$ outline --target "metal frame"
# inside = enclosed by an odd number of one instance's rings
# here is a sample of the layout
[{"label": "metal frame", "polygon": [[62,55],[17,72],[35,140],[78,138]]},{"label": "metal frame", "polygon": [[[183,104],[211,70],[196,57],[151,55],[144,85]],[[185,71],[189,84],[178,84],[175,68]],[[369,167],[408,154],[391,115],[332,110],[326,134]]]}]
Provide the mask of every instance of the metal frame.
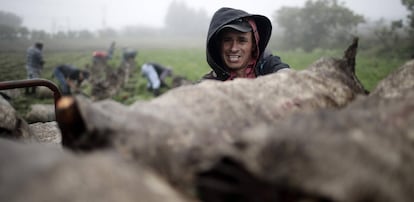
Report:
[{"label": "metal frame", "polygon": [[51,81],[50,80],[42,79],[27,79],[23,80],[18,80],[4,81],[0,82],[0,90],[14,89],[17,88],[33,87],[40,86],[44,86],[48,88],[52,91],[53,91],[54,97],[55,113],[55,117],[57,116],[56,112],[56,108],[58,100],[62,97],[62,95],[57,85]]}]

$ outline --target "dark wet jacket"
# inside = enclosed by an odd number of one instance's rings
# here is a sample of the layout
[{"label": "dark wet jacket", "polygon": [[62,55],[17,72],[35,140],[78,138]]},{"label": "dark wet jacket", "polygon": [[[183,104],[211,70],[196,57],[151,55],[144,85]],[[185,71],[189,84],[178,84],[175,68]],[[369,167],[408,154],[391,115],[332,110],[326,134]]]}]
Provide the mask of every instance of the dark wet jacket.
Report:
[{"label": "dark wet jacket", "polygon": [[256,76],[264,75],[276,72],[281,69],[286,68],[290,66],[282,62],[279,56],[276,56],[265,50],[271,36],[272,30],[272,26],[270,21],[266,16],[251,14],[241,10],[230,8],[221,8],[214,14],[210,23],[207,39],[206,50],[207,61],[212,70],[209,74],[204,75],[202,79],[214,79],[223,81],[227,80],[230,75],[230,73],[221,59],[220,50],[217,34],[218,30],[223,26],[237,19],[247,17],[253,18],[255,20],[259,37],[259,59],[254,68]]},{"label": "dark wet jacket", "polygon": [[42,51],[39,47],[35,46],[32,46],[27,49],[26,63],[27,67],[27,68],[36,69],[34,70],[39,70],[43,69],[43,65],[44,63]]},{"label": "dark wet jacket", "polygon": [[72,80],[78,80],[80,72],[81,71],[77,68],[73,66],[65,64],[64,64],[57,66],[55,69],[55,71],[59,71],[66,77],[64,78],[68,78]]}]

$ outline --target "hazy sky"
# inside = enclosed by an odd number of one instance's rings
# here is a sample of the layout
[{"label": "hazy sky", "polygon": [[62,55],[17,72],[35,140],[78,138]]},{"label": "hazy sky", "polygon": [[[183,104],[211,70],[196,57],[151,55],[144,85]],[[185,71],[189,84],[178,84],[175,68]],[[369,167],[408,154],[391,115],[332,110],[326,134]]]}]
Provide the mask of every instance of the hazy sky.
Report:
[{"label": "hazy sky", "polygon": [[[142,25],[156,27],[163,27],[165,15],[168,7],[173,0],[65,0],[0,0],[0,10],[14,13],[23,18],[23,25],[31,29],[44,29],[48,31],[52,31],[73,29],[77,30],[84,29],[93,30],[102,28],[104,24],[110,27],[118,29],[128,25]],[[271,19],[273,13],[282,6],[303,6],[306,0],[200,0],[176,0],[186,3],[189,8],[198,9],[204,8],[210,16],[219,8],[225,6],[237,8],[245,10],[250,13],[263,14]],[[407,12],[400,0],[340,0],[340,2],[344,2],[346,6],[356,12],[372,19],[386,18],[393,19],[405,19]]]}]

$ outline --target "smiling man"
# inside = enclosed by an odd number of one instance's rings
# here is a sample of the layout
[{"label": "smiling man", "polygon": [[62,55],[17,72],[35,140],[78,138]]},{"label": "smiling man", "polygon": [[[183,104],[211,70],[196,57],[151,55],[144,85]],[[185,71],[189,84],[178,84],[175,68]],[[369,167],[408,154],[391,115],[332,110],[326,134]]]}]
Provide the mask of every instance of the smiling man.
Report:
[{"label": "smiling man", "polygon": [[216,11],[211,20],[207,38],[207,61],[213,71],[203,76],[203,79],[212,79],[224,81],[228,80],[232,80],[236,78],[255,78],[259,76],[276,72],[282,69],[289,68],[289,65],[282,62],[279,56],[273,55],[265,50],[271,36],[272,30],[272,26],[270,21],[267,17],[260,15],[250,14],[242,10],[224,7]]}]

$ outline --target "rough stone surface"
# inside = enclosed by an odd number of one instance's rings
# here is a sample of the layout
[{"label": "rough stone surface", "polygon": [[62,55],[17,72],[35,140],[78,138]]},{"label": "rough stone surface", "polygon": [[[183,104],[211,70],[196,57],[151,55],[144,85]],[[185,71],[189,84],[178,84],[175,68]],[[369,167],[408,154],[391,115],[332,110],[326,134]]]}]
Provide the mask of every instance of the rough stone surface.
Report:
[{"label": "rough stone surface", "polygon": [[44,123],[40,122],[34,123],[29,125],[32,132],[34,136],[38,142],[49,143],[58,144],[56,145],[61,145],[62,141],[61,133],[59,128],[56,122],[52,121],[53,122],[46,122]]},{"label": "rough stone surface", "polygon": [[[413,61],[408,62],[379,83],[369,96],[354,73],[354,60],[346,59],[322,58],[306,69],[299,71],[284,71],[252,80],[242,79],[226,82],[207,81],[197,84],[178,87],[150,101],[137,102],[129,107],[111,100],[95,102],[81,96],[75,97],[75,105],[57,112],[71,124],[63,125],[59,122],[65,148],[39,149],[0,142],[0,159],[13,158],[18,160],[0,165],[0,181],[11,185],[0,189],[0,201],[23,201],[27,195],[36,201],[103,201],[108,200],[127,201],[141,199],[145,201],[181,201],[174,193],[171,199],[153,197],[154,190],[146,187],[146,171],[142,166],[169,182],[161,186],[171,186],[193,201],[214,202],[230,201],[241,202],[268,201],[330,201],[410,202],[414,200],[414,176],[414,102]],[[89,151],[76,156],[66,150]],[[47,189],[38,186],[40,179]],[[44,189],[53,194],[46,195]]]},{"label": "rough stone surface", "polygon": [[32,104],[29,111],[25,116],[25,120],[29,123],[44,122],[49,122],[54,121],[56,120],[55,115],[55,108],[54,104]]},{"label": "rough stone surface", "polygon": [[[137,102],[130,106],[126,106],[110,100],[94,102],[80,96],[76,98],[76,109],[80,115],[79,120],[83,120],[80,125],[66,126],[68,130],[63,131],[63,141],[66,147],[76,150],[98,150],[104,147],[114,148],[126,158],[147,165],[168,179],[170,183],[188,195],[194,195],[196,174],[205,168],[212,166],[224,156],[235,152],[233,145],[243,132],[261,124],[268,125],[273,125],[298,113],[309,113],[322,109],[340,109],[345,107],[360,95],[365,97],[365,91],[353,72],[348,60],[332,58],[322,58],[306,69],[301,71],[289,70],[253,79],[237,79],[229,82],[205,81],[195,85],[184,86],[173,89],[151,101]],[[71,133],[70,128],[84,128],[82,132]],[[121,113],[123,116],[114,116]]]},{"label": "rough stone surface", "polygon": [[386,78],[379,82],[375,89],[371,93],[372,95],[376,95],[383,98],[390,98],[397,97],[401,96],[401,93],[405,93],[407,91],[412,91],[414,87],[414,60],[410,60],[387,76]]},{"label": "rough stone surface", "polygon": [[0,137],[4,137],[16,139],[19,138],[28,138],[32,137],[32,134],[26,121],[19,116],[16,112],[16,111],[10,104],[10,103],[1,96],[0,97]]},{"label": "rough stone surface", "polygon": [[0,128],[2,128],[6,130],[13,130],[15,125],[16,125],[17,120],[16,115],[17,117],[17,114],[15,110],[10,104],[10,103],[1,96],[0,97],[0,120],[2,120],[0,123]]},{"label": "rough stone surface", "polygon": [[84,155],[71,153],[53,145],[37,144],[25,144],[4,139],[0,139],[0,185],[0,201],[16,202],[25,201],[41,202],[48,201],[73,202],[111,202],[115,201],[126,202],[158,202],[162,201],[181,202],[187,201],[176,191],[167,184],[165,180],[160,177],[149,170],[137,164],[124,161],[114,153],[109,151]]}]

